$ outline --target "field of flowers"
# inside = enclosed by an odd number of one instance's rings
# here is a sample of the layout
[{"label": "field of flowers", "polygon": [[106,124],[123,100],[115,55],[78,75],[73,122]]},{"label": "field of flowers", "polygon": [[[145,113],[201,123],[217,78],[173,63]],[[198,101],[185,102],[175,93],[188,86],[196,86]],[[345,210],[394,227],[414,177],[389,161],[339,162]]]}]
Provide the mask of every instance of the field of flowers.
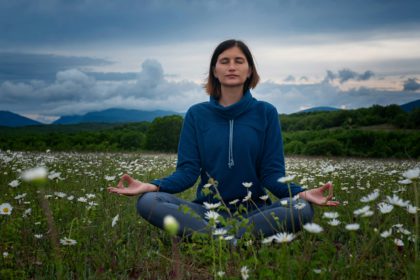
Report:
[{"label": "field of flowers", "polygon": [[[140,180],[147,181],[173,172],[177,155],[120,153],[36,153],[0,151],[0,279],[248,279],[420,279],[418,206],[420,198],[419,161],[368,160],[343,158],[308,158],[292,157],[287,159],[287,176],[308,189],[329,181],[334,184],[335,198],[341,202],[340,207],[317,207],[313,224],[307,224],[304,230],[296,234],[280,233],[270,238],[255,240],[247,236],[235,246],[225,239],[199,236],[188,241],[172,237],[168,232],[159,230],[143,221],[135,211],[136,198],[108,194],[107,185],[115,185],[122,174],[127,173]],[[195,187],[179,195],[191,200],[195,194]]]}]

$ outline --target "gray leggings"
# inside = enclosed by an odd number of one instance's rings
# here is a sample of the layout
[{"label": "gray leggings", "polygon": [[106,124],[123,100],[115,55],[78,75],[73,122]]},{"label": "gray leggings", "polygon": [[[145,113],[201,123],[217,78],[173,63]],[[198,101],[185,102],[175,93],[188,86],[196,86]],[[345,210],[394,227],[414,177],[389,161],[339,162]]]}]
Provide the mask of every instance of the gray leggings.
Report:
[{"label": "gray leggings", "polygon": [[[171,215],[179,222],[180,226],[178,233],[179,236],[188,236],[195,232],[204,233],[211,233],[211,228],[205,218],[205,214],[208,210],[201,204],[188,201],[179,198],[171,194],[162,192],[149,192],[140,196],[137,202],[137,211],[142,217],[155,226],[163,229],[163,220],[165,216]],[[247,225],[251,225],[251,234],[258,238],[271,236],[279,232],[295,232],[300,230],[303,224],[311,222],[314,214],[312,204],[302,199],[294,200],[290,200],[290,198],[284,198],[270,205],[260,207],[260,208],[240,215],[248,220]],[[248,226],[244,226],[235,233],[235,237],[239,239],[246,231]],[[220,215],[226,218],[230,216],[227,212],[219,212]],[[182,206],[186,206],[190,209],[188,212],[182,211]],[[288,201],[287,205],[283,206],[281,201]],[[300,210],[294,206],[302,206]]]}]

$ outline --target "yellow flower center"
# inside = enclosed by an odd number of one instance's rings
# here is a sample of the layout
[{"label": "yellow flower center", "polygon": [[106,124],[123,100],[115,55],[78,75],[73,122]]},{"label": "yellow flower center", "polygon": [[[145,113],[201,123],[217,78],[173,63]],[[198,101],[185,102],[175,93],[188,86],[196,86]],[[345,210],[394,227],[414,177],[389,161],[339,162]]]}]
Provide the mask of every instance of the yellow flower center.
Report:
[{"label": "yellow flower center", "polygon": [[9,210],[6,206],[4,209],[3,207],[3,212],[6,213],[10,212],[9,211]]}]

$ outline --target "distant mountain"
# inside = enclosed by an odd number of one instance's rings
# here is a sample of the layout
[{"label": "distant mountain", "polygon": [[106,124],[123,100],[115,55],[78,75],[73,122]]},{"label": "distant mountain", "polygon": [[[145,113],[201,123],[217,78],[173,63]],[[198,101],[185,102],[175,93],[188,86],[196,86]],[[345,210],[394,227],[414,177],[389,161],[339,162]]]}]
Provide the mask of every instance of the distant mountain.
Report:
[{"label": "distant mountain", "polygon": [[406,112],[410,112],[415,109],[418,108],[420,108],[420,99],[418,100],[417,100],[404,104],[400,105],[401,108]]},{"label": "distant mountain", "polygon": [[52,124],[66,124],[89,123],[121,123],[130,122],[153,121],[157,117],[165,116],[170,115],[181,115],[181,114],[171,111],[156,110],[152,111],[146,111],[138,110],[130,109],[132,110],[124,109],[113,108],[105,110],[94,112],[90,112],[84,115],[80,115],[62,116]]},{"label": "distant mountain", "polygon": [[14,127],[18,127],[36,125],[41,125],[43,124],[39,122],[8,111],[0,111],[0,126]]},{"label": "distant mountain", "polygon": [[340,109],[335,108],[333,107],[321,106],[319,107],[314,107],[307,109],[296,112],[297,113],[305,113],[314,112],[329,111],[333,111],[342,110]]}]

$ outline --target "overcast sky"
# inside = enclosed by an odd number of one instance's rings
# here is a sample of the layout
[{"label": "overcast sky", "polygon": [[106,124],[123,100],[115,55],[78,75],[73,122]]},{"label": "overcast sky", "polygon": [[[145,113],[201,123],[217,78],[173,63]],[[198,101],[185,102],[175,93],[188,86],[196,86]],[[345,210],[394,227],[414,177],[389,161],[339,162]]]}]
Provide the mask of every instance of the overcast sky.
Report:
[{"label": "overcast sky", "polygon": [[420,1],[416,0],[258,0],[137,0],[83,0],[65,1],[43,0],[0,0],[0,110],[7,110],[48,123],[63,115],[79,114],[110,108],[123,108],[149,110],[161,109],[184,112],[193,104],[209,100],[201,86],[207,74],[210,57],[217,44],[226,39],[234,38],[243,40],[251,48],[262,80],[253,93],[256,98],[270,102],[275,105],[280,113],[290,113],[314,106],[330,106],[350,109],[374,105],[403,104],[420,98]]}]

